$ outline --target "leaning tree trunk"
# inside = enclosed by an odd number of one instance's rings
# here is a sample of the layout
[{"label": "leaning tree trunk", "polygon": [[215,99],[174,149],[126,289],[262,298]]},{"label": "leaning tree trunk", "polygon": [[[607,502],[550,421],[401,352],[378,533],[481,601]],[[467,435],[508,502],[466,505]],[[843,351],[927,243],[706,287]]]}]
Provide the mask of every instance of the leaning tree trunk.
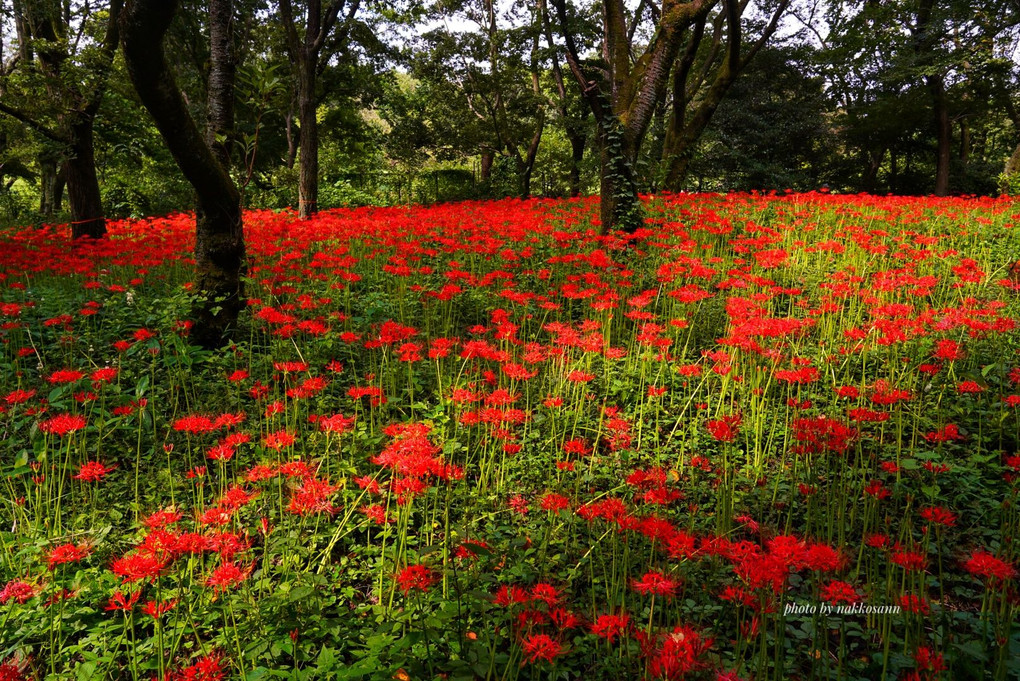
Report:
[{"label": "leaning tree trunk", "polygon": [[196,319],[191,335],[202,347],[215,348],[236,325],[238,316],[245,303],[242,277],[244,270],[245,252],[239,192],[227,172],[216,159],[191,116],[164,56],[163,40],[180,0],[132,0],[125,9],[122,19],[123,50],[128,73],[142,103],[152,116],[161,135],[183,174],[196,191],[195,289],[201,294],[192,311]]},{"label": "leaning tree trunk", "polygon": [[210,69],[208,85],[208,111],[207,142],[219,163],[226,169],[231,168],[231,141],[234,125],[234,101],[236,65],[233,51],[232,34],[233,0],[209,0],[210,47]]},{"label": "leaning tree trunk", "polygon": [[316,59],[304,55],[299,61],[299,78],[298,89],[300,130],[299,135],[299,217],[303,219],[313,216],[318,210],[318,131],[316,115],[315,87],[316,81]]},{"label": "leaning tree trunk", "polygon": [[63,166],[66,172],[66,183],[72,220],[72,239],[83,237],[102,238],[106,233],[106,226],[95,162],[94,145],[93,117],[83,113],[71,126],[71,154]]}]

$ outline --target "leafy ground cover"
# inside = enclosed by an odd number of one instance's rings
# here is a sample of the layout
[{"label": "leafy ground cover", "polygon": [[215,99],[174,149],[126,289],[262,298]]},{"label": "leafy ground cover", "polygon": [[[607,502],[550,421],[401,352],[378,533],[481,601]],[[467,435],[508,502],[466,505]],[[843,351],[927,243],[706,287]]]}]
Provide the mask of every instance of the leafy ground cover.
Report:
[{"label": "leafy ground cover", "polygon": [[6,231],[0,255],[2,479],[0,596],[0,679],[269,679],[937,679],[1020,678],[1017,575],[1020,372],[1017,290],[1008,268],[1018,257],[1020,206],[1005,200],[731,195],[648,197],[649,226],[633,243],[597,234],[593,201],[513,201],[331,211],[300,223],[289,213],[249,212],[249,313],[237,342],[217,353],[188,344],[190,216],[114,223],[109,240],[71,250],[65,229]]}]

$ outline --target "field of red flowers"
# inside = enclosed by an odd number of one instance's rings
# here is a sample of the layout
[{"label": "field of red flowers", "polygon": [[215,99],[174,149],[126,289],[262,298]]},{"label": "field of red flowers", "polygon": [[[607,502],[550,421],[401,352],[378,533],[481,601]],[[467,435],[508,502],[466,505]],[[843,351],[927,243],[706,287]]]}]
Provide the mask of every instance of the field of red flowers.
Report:
[{"label": "field of red flowers", "polygon": [[1020,204],[1004,200],[735,194],[648,197],[648,227],[631,239],[599,236],[593,201],[514,201],[332,211],[302,222],[289,213],[248,213],[249,305],[236,344],[214,353],[188,344],[191,216],[114,223],[110,240],[71,250],[65,228],[0,233],[0,483],[0,680],[20,679],[668,679],[1019,679],[1020,448],[1020,290],[1009,268],[1020,255]]}]

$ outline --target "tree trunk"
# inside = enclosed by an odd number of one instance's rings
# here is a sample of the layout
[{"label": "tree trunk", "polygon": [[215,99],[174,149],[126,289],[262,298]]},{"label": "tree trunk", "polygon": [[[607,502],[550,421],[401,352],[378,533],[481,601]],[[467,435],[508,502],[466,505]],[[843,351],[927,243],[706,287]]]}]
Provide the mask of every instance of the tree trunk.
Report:
[{"label": "tree trunk", "polygon": [[[677,192],[682,190],[697,143],[702,137],[716,111],[736,78],[737,74],[724,65],[719,75],[707,92],[694,114],[687,120],[682,109],[678,111],[677,107],[687,105],[682,95],[678,98],[674,95],[673,109],[670,116],[664,146],[664,154],[667,169],[663,185],[664,189]],[[674,87],[683,87],[683,84],[675,84]]]},{"label": "tree trunk", "polygon": [[67,175],[66,166],[62,166],[58,172],[56,178],[56,183],[54,189],[54,194],[53,198],[55,211],[59,213],[62,209],[64,192],[65,192],[67,180]]},{"label": "tree trunk", "polygon": [[617,139],[623,135],[602,130],[600,136],[600,216],[603,233],[609,229],[617,229],[630,233],[635,232],[643,223],[643,217],[633,165],[636,155]]},{"label": "tree trunk", "polygon": [[209,0],[210,44],[210,69],[208,85],[208,111],[207,142],[219,163],[226,169],[231,168],[231,151],[234,122],[234,102],[236,63],[233,52],[232,36],[233,18],[233,0]]},{"label": "tree trunk", "polygon": [[196,320],[192,332],[193,339],[205,348],[217,348],[226,334],[236,327],[238,315],[245,303],[242,276],[244,271],[245,251],[239,193],[231,178],[216,159],[191,116],[164,56],[163,40],[180,0],[131,0],[122,15],[123,52],[128,73],[142,103],[152,116],[161,135],[183,174],[195,190],[197,199],[195,256],[196,266],[195,288],[201,294],[193,309]]},{"label": "tree trunk", "polygon": [[583,160],[586,144],[586,135],[582,132],[572,132],[568,131],[568,136],[571,147],[571,161],[569,169],[569,182],[570,196],[574,198],[579,197],[581,192],[580,171],[580,167]]},{"label": "tree trunk", "polygon": [[297,145],[294,135],[294,102],[292,98],[285,119],[287,147],[287,154],[285,164],[288,169],[293,169],[297,156]]},{"label": "tree trunk", "polygon": [[928,84],[933,98],[937,143],[936,167],[934,192],[936,196],[946,196],[949,192],[949,177],[951,153],[951,125],[946,98],[944,78],[940,75],[928,77]]},{"label": "tree trunk", "polygon": [[878,171],[879,171],[887,149],[883,148],[869,152],[867,156],[867,168],[862,177],[861,184],[863,190],[870,193],[874,193],[876,187]]},{"label": "tree trunk", "polygon": [[72,221],[72,239],[87,236],[93,238],[102,238],[106,233],[106,226],[95,162],[94,148],[93,117],[82,113],[70,127],[71,141],[71,155],[64,164],[67,180],[67,189]]},{"label": "tree trunk", "polygon": [[960,136],[959,159],[965,166],[969,161],[973,146],[973,142],[971,128],[967,119],[963,118],[960,122]]},{"label": "tree trunk", "polygon": [[40,197],[39,212],[42,217],[50,218],[54,215],[55,207],[55,200],[57,176],[57,164],[55,159],[51,158],[40,158],[38,162],[39,166],[40,188]]},{"label": "tree trunk", "polygon": [[491,175],[495,157],[494,151],[490,149],[484,149],[480,155],[480,182],[487,183],[491,181]]},{"label": "tree trunk", "polygon": [[298,88],[300,130],[299,131],[299,217],[303,219],[313,216],[318,210],[318,131],[316,115],[315,85],[316,81],[316,59],[305,56],[299,60],[298,67],[299,71]]}]

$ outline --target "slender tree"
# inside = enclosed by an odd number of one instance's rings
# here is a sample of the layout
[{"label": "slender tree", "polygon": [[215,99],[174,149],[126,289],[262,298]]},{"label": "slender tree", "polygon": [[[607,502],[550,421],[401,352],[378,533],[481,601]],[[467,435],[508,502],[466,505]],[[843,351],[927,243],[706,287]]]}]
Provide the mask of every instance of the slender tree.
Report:
[{"label": "slender tree", "polygon": [[245,250],[239,192],[227,171],[220,163],[191,116],[164,55],[163,42],[180,0],[129,0],[124,9],[121,25],[123,51],[129,77],[143,105],[152,116],[159,131],[182,173],[196,192],[195,286],[200,295],[193,312],[196,319],[191,336],[201,345],[208,348],[217,347],[229,331],[235,327],[240,310],[244,308],[243,281]]},{"label": "slender tree", "polygon": [[306,0],[304,8],[303,31],[296,23],[296,15],[293,0],[280,0],[279,7],[286,35],[288,55],[296,74],[299,129],[299,217],[308,218],[318,211],[319,153],[319,139],[317,113],[319,98],[317,90],[318,76],[335,50],[325,48],[333,30],[340,33],[330,44],[338,46],[346,40],[362,0],[331,0],[324,8],[321,0]]}]

